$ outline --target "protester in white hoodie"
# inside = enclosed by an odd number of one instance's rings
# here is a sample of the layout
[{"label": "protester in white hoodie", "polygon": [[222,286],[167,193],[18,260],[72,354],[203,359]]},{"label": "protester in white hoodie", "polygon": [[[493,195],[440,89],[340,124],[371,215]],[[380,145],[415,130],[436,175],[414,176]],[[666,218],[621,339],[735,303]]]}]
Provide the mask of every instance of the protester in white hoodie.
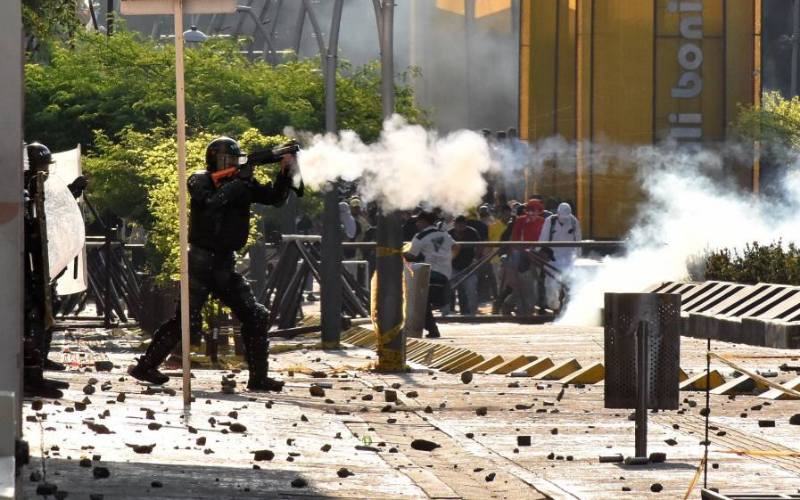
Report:
[{"label": "protester in white hoodie", "polygon": [[[582,241],[580,225],[576,217],[572,215],[570,204],[562,203],[558,206],[557,213],[546,219],[541,231],[539,241]],[[552,248],[552,256],[551,264],[557,268],[563,274],[571,268],[580,251],[578,247]],[[560,307],[560,285],[548,277],[545,281],[545,289],[547,306],[551,309],[556,310]]]}]

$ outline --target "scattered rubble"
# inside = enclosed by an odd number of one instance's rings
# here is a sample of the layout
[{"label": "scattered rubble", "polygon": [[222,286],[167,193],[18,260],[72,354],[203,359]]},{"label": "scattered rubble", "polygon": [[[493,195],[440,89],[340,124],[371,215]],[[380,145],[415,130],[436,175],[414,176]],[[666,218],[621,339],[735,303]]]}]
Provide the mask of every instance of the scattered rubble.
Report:
[{"label": "scattered rubble", "polygon": [[411,447],[416,450],[430,452],[437,448],[442,447],[437,443],[431,441],[423,439],[414,439],[411,443]]}]

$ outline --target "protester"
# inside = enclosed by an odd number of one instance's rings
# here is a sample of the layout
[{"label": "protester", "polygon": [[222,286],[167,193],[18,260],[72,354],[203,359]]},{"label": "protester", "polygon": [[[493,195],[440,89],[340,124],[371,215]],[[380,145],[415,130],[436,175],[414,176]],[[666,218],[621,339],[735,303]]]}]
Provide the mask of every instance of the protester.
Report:
[{"label": "protester", "polygon": [[[556,214],[549,217],[544,222],[539,241],[582,241],[580,225],[576,217],[572,215],[572,209],[568,203],[562,203],[558,206]],[[580,251],[577,247],[550,248],[546,253],[551,256],[551,262],[560,272],[562,276],[571,268]],[[545,294],[547,307],[554,311],[558,311],[561,307],[562,297],[561,298],[562,286],[549,276],[545,280]]]},{"label": "protester", "polygon": [[403,254],[408,262],[423,262],[431,265],[431,273],[429,282],[428,303],[426,310],[425,323],[424,327],[428,331],[427,338],[440,338],[440,332],[433,316],[433,309],[442,307],[448,295],[448,284],[452,274],[452,260],[459,252],[459,247],[453,240],[449,234],[434,227],[435,217],[431,212],[421,211],[413,218],[419,232],[412,238],[410,248]]},{"label": "protester", "polygon": [[495,220],[491,213],[489,206],[484,204],[478,208],[478,212],[479,220],[488,226],[492,224]]},{"label": "protester", "polygon": [[[502,241],[502,237],[507,228],[512,221],[512,213],[510,205],[501,205],[497,219],[489,225],[489,241],[497,242]],[[492,248],[491,251],[498,250],[498,254],[489,261],[492,268],[492,273],[496,280],[495,286],[496,292],[495,297],[502,291],[501,286],[502,276],[500,267],[501,263],[499,248]]]},{"label": "protester", "polygon": [[[496,295],[496,283],[495,274],[490,262],[486,262],[477,270],[479,299],[481,302],[493,300]],[[489,241],[489,227],[495,220],[491,213],[489,206],[484,204],[477,208],[479,221],[486,227],[486,236],[480,241]],[[481,248],[476,253],[476,258],[481,258],[495,251],[495,248]]]},{"label": "protester", "polygon": [[422,211],[422,207],[417,206],[412,213],[407,212],[403,212],[404,222],[402,227],[403,235],[403,242],[411,241],[417,232],[417,228],[416,221],[415,217]]},{"label": "protester", "polygon": [[[356,223],[356,235],[353,241],[360,242],[364,242],[367,231],[371,228],[371,224],[368,219],[365,212],[362,211],[361,199],[354,197],[349,200],[350,213]],[[359,265],[356,269],[356,278],[359,283],[365,283],[366,279],[365,268]],[[363,248],[355,251],[355,256],[360,260],[365,260],[366,253]]]},{"label": "protester", "polygon": [[[522,315],[531,315],[534,311],[534,306],[540,302],[539,283],[540,276],[538,266],[532,265],[527,253],[529,249],[519,249],[514,250],[512,264],[517,272],[517,285],[514,290],[517,314]],[[541,215],[545,208],[539,200],[531,199],[525,207],[525,215],[517,218],[514,223],[511,241],[538,241],[545,220]]]},{"label": "protester", "polygon": [[436,227],[441,230],[447,232],[453,229],[454,225],[454,215],[447,213],[441,214],[441,215],[436,223]]},{"label": "protester", "polygon": [[[478,275],[474,272],[466,278],[453,290],[454,298],[458,299],[460,315],[473,315],[477,314],[478,298]],[[459,242],[474,242],[481,241],[477,232],[467,224],[467,218],[462,215],[455,218],[454,227],[449,233],[453,240]],[[453,273],[458,274],[471,266],[478,253],[476,247],[464,246],[452,260]],[[443,314],[448,314],[452,300],[443,308]]]},{"label": "protester", "polygon": [[[342,242],[354,242],[357,235],[358,226],[350,211],[350,207],[348,203],[344,201],[339,203],[340,221],[342,233]],[[354,259],[356,255],[356,249],[352,247],[345,247],[343,250],[343,257],[346,259]]]}]

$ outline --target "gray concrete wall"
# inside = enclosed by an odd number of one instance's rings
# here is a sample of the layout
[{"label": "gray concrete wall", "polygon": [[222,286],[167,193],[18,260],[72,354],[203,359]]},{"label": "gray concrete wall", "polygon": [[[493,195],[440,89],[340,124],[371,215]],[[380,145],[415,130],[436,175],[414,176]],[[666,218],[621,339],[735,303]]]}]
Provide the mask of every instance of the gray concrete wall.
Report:
[{"label": "gray concrete wall", "polygon": [[[12,0],[0,2],[0,46],[4,67],[0,75],[0,165],[0,264],[0,391],[11,391],[21,395],[23,294],[22,261],[23,242],[22,235],[22,121],[23,99],[22,85],[23,67],[21,1]],[[4,422],[0,422],[0,432],[8,432]],[[19,399],[17,413],[19,417]]]}]

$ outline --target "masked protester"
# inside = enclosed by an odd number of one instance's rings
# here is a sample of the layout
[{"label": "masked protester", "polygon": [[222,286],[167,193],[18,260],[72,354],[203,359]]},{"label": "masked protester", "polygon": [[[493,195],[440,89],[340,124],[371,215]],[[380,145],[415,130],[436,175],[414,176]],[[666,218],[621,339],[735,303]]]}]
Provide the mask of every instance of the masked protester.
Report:
[{"label": "masked protester", "polygon": [[[517,315],[529,315],[534,312],[534,308],[540,301],[539,269],[531,264],[530,259],[525,255],[530,249],[516,249],[512,255],[511,264],[516,271],[516,285],[514,289],[514,300],[516,304]],[[544,208],[543,204],[538,199],[531,199],[525,206],[525,213],[515,220],[512,231],[512,241],[538,241],[544,222],[542,215]]]},{"label": "masked protester", "polygon": [[[206,151],[206,170],[193,173],[187,181],[190,196],[189,253],[190,327],[193,335],[199,335],[202,328],[201,310],[210,293],[228,306],[242,323],[241,332],[244,341],[245,355],[250,372],[247,388],[254,391],[281,391],[284,382],[268,377],[268,310],[255,297],[242,275],[235,271],[235,252],[245,245],[249,233],[250,205],[254,203],[277,206],[284,205],[292,187],[292,179],[297,167],[292,155],[284,155],[280,170],[273,183],[262,184],[253,178],[252,168],[246,164],[246,157],[235,140],[221,136],[210,143]],[[180,310],[178,306],[175,316],[158,328],[148,349],[129,373],[136,379],[155,384],[164,384],[169,378],[157,370],[181,339]],[[216,186],[211,174],[232,167],[240,167],[237,176],[222,179],[220,186]]]},{"label": "masked protester", "polygon": [[[540,237],[540,241],[581,241],[582,237],[580,225],[572,213],[570,205],[562,202],[558,207],[556,214],[552,215],[545,220]],[[561,247],[550,249],[551,263],[563,274],[572,266],[580,251],[578,247]],[[545,294],[548,307],[553,310],[559,310],[561,305],[561,286],[549,277],[545,281]]]}]

